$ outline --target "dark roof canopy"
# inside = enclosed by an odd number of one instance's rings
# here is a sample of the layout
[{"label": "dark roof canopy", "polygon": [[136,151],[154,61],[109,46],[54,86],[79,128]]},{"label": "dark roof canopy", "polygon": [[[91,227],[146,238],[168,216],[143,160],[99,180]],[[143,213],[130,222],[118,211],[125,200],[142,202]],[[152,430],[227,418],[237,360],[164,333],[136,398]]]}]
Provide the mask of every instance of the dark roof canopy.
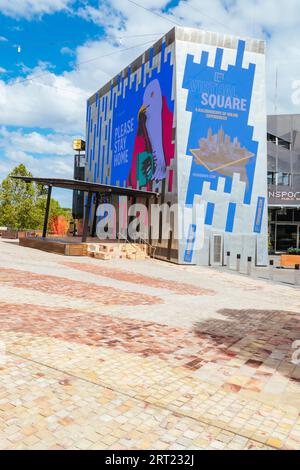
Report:
[{"label": "dark roof canopy", "polygon": [[28,183],[33,182],[38,183],[42,185],[66,189],[72,190],[76,190],[93,193],[107,193],[119,195],[138,197],[143,197],[150,198],[159,196],[159,194],[155,192],[146,191],[120,187],[117,186],[94,183],[78,180],[67,179],[49,178],[30,177],[22,176],[12,176],[12,178],[22,180]]}]

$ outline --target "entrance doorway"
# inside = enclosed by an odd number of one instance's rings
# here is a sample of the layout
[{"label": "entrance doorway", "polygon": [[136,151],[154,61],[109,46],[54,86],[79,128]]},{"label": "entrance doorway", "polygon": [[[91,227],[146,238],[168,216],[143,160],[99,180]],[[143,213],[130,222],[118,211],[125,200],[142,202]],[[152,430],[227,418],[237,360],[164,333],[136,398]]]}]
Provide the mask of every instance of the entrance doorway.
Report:
[{"label": "entrance doorway", "polygon": [[299,248],[299,230],[300,224],[276,224],[275,249],[276,252],[286,252],[290,248]]},{"label": "entrance doorway", "polygon": [[291,248],[300,248],[300,208],[282,207],[281,208],[275,207],[270,207],[268,212],[269,220],[269,249],[271,254],[278,253],[285,253]]},{"label": "entrance doorway", "polygon": [[223,236],[219,234],[213,234],[210,241],[210,265],[213,266],[221,266],[223,261]]}]

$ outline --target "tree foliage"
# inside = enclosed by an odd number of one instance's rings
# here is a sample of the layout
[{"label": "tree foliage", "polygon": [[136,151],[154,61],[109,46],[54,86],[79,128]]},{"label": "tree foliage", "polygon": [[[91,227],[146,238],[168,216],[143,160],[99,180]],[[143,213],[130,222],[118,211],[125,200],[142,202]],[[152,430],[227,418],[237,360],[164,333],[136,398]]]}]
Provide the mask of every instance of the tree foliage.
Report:
[{"label": "tree foliage", "polygon": [[[25,165],[21,164],[15,167],[3,181],[0,186],[0,226],[6,226],[12,229],[23,229],[34,230],[43,228],[43,224],[47,195],[45,189],[40,185],[33,183],[26,183],[21,180],[15,180],[10,176],[33,176],[26,168]],[[58,201],[52,198],[50,209],[50,219],[62,215],[69,221],[70,219],[70,210],[61,208]]]}]

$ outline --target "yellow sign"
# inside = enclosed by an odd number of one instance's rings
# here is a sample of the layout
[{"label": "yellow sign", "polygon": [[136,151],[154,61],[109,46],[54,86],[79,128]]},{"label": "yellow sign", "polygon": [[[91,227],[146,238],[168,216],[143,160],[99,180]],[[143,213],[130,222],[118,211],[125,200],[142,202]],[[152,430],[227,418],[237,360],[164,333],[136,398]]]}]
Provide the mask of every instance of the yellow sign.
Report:
[{"label": "yellow sign", "polygon": [[85,149],[85,141],[80,139],[77,139],[73,140],[73,150],[76,151],[84,151]]}]

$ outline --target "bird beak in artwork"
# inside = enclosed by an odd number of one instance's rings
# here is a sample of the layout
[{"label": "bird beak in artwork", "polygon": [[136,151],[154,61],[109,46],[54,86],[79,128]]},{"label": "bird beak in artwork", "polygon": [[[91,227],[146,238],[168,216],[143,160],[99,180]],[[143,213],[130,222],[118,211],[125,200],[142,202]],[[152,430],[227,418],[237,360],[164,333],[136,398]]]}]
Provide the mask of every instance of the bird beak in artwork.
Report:
[{"label": "bird beak in artwork", "polygon": [[147,109],[149,106],[145,106],[144,103],[139,110],[138,114],[140,115],[141,113],[145,113]]}]

